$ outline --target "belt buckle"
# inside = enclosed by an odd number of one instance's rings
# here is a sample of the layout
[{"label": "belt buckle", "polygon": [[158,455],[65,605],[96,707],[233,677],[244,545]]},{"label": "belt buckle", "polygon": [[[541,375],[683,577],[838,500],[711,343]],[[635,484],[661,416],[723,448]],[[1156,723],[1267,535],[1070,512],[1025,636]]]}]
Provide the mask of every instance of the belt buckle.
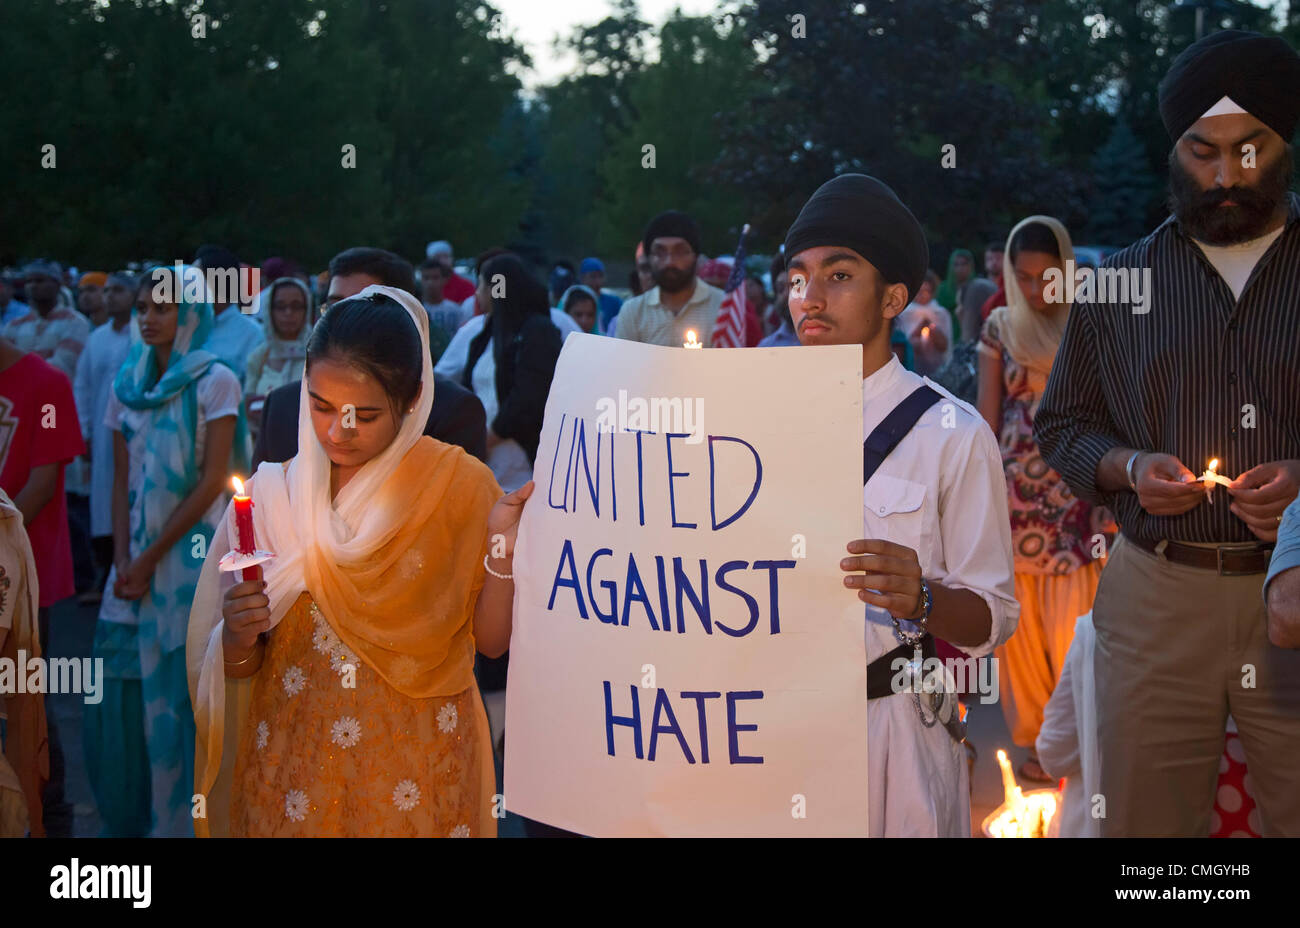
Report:
[{"label": "belt buckle", "polygon": [[[1222,547],[1216,547],[1216,564],[1219,576],[1249,576],[1259,572],[1252,570],[1227,570],[1224,566],[1224,555],[1225,549]],[[1229,552],[1232,553],[1240,553],[1244,554],[1249,552]]]}]

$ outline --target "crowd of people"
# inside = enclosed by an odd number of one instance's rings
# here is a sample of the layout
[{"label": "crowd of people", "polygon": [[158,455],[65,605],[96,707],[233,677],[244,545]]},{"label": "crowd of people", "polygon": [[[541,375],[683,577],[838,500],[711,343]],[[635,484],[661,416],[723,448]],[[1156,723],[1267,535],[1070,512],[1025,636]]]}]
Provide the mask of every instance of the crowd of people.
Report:
[{"label": "crowd of people", "polygon": [[[1072,303],[1049,284],[1079,266],[1069,230],[1053,216],[1029,215],[984,249],[982,277],[971,252],[957,248],[937,275],[920,222],[885,183],[858,173],[837,176],[810,196],[763,277],[703,255],[697,220],[672,209],[650,219],[636,247],[625,300],[611,291],[601,259],[553,263],[545,280],[517,253],[491,248],[462,277],[448,241],[431,242],[418,265],[381,248],[347,247],[316,277],[280,256],[264,260],[250,293],[211,287],[254,270],[226,246],[203,245],[188,262],[77,274],[44,259],[0,278],[0,655],[48,653],[50,607],[69,596],[98,611],[92,656],[104,660],[104,698],[85,707],[83,756],[105,835],[495,835],[493,750],[500,750],[516,527],[531,486],[548,392],[565,337],[576,332],[667,346],[711,341],[732,286],[746,349],[852,343],[863,348],[864,525],[840,567],[866,608],[872,835],[969,835],[970,745],[882,681],[893,658],[915,653],[997,659],[1002,710],[1015,743],[1030,750],[1023,781],[1069,784],[1057,830],[1074,835],[1300,834],[1300,799],[1287,757],[1300,740],[1300,378],[1293,335],[1300,312],[1300,199],[1292,192],[1291,140],[1300,116],[1300,56],[1278,39],[1223,31],[1188,48],[1161,85],[1160,112],[1171,137],[1170,219],[1104,264],[1154,280],[1149,314],[1132,293]],[[5,760],[0,771],[0,832],[70,834],[59,729],[37,695],[6,692]],[[275,557],[258,580],[222,575],[216,561],[231,548],[230,477],[255,475],[244,484]],[[1220,772],[1247,762],[1252,794],[1224,792]],[[1195,473],[1208,458],[1221,458],[1227,492]]]}]

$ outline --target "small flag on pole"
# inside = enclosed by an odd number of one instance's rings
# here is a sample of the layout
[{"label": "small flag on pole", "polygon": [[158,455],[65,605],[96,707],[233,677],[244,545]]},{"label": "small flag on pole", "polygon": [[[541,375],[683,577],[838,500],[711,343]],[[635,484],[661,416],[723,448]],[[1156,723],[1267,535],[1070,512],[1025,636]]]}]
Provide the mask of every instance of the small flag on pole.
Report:
[{"label": "small flag on pole", "polygon": [[747,310],[745,288],[745,239],[750,228],[749,224],[745,224],[741,232],[734,259],[731,274],[724,288],[725,293],[712,334],[711,348],[745,347],[745,322]]}]

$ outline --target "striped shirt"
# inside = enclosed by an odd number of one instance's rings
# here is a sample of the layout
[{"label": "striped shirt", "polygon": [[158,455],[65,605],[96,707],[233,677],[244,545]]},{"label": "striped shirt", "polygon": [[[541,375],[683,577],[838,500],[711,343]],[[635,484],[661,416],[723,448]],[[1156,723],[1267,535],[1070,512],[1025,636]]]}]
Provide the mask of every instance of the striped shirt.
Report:
[{"label": "striped shirt", "polygon": [[1199,505],[1180,516],[1155,516],[1142,509],[1134,492],[1104,493],[1096,485],[1097,464],[1112,447],[1124,447],[1172,454],[1197,476],[1217,457],[1217,472],[1231,479],[1260,464],[1300,457],[1300,197],[1291,192],[1285,229],[1257,262],[1238,300],[1201,250],[1171,217],[1146,237],[1104,261],[1102,268],[1150,269],[1151,293],[1147,294],[1146,313],[1135,312],[1131,297],[1075,303],[1034,424],[1041,455],[1081,498],[1108,505],[1127,534],[1138,539],[1212,543],[1258,542],[1244,522],[1229,511],[1229,496],[1216,487],[1214,505]]}]

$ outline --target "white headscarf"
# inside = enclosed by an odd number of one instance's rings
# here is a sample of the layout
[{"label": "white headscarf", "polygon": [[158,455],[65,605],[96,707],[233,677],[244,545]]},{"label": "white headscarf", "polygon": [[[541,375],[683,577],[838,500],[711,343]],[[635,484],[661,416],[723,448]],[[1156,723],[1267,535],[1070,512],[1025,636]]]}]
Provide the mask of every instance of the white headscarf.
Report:
[{"label": "white headscarf", "polygon": [[[1030,307],[1015,278],[1014,265],[1004,271],[1007,305],[994,310],[989,317],[989,322],[995,323],[999,339],[1012,359],[1045,382],[1064,334],[1070,306],[1067,302],[1050,304],[1046,312],[1037,312]],[[1070,237],[1064,226],[1057,219],[1043,215],[1034,215],[1024,219],[1015,226],[1008,237],[1006,249],[1007,261],[1011,262],[1011,245],[1017,233],[1027,225],[1039,223],[1048,227],[1056,238],[1063,268],[1069,269],[1075,255]]]},{"label": "white headscarf", "polygon": [[305,371],[300,395],[298,452],[286,471],[280,463],[262,462],[253,484],[255,530],[260,544],[277,554],[264,568],[273,627],[281,619],[304,589],[305,560],[314,544],[317,554],[342,569],[367,558],[390,538],[405,513],[385,504],[388,497],[379,490],[424,431],[434,398],[434,382],[429,345],[428,313],[410,293],[390,287],[370,285],[353,299],[381,293],[404,307],[420,335],[422,361],[421,391],[413,411],[406,415],[396,436],[385,450],[362,466],[331,502],[330,493],[331,464],[312,427]]}]

